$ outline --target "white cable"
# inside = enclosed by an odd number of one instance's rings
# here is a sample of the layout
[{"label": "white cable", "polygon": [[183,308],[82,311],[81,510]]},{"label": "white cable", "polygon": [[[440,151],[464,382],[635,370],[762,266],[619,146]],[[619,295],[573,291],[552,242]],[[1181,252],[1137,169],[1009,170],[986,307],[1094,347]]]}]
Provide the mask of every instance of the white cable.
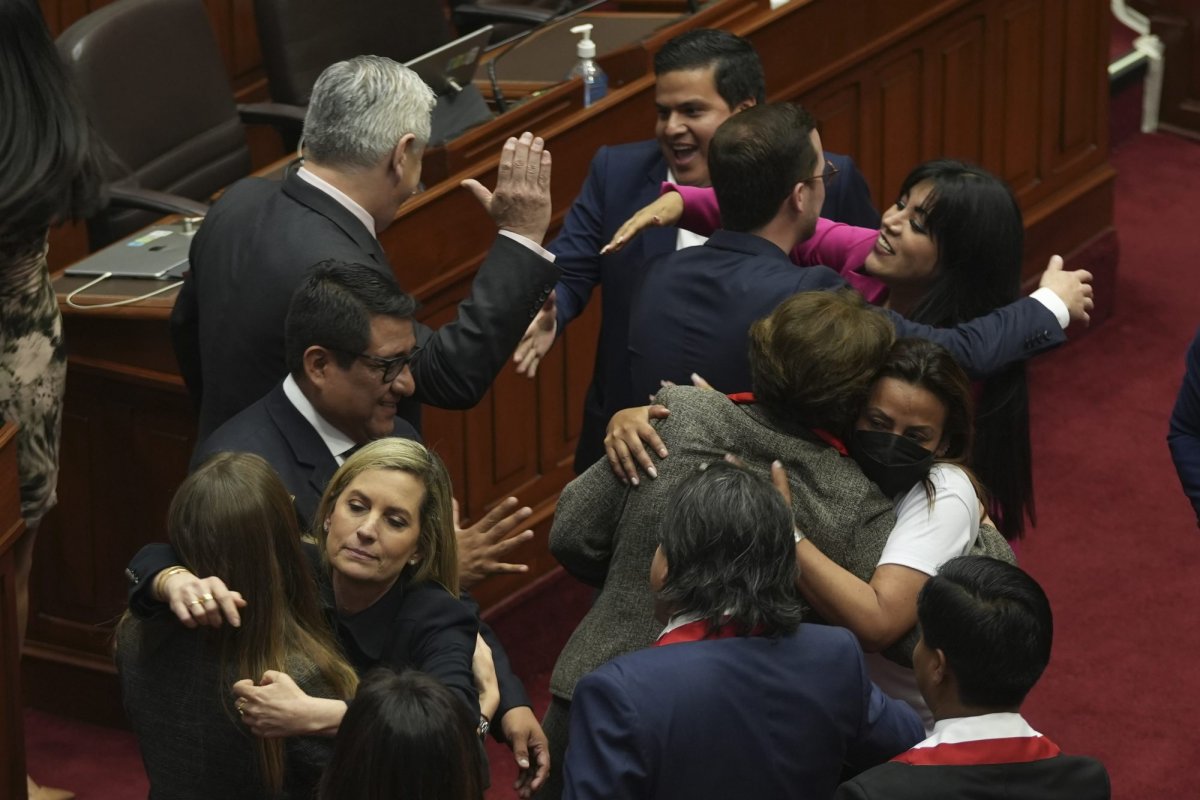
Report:
[{"label": "white cable", "polygon": [[80,293],[111,277],[112,272],[105,272],[100,276],[69,293],[65,300],[66,304],[73,308],[82,310],[117,307],[136,303],[166,292],[183,285],[183,281],[172,283],[145,294],[117,301],[102,303],[82,305],[74,302],[74,298]]}]

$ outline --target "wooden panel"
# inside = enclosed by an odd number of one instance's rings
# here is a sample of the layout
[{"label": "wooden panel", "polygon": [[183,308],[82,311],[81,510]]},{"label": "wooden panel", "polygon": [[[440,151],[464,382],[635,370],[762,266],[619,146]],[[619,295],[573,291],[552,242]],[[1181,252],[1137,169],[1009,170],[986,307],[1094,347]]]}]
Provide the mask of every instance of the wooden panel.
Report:
[{"label": "wooden panel", "polygon": [[922,160],[921,144],[923,137],[923,70],[925,55],[922,51],[904,53],[899,59],[884,64],[875,77],[874,118],[885,132],[897,131],[899,135],[882,135],[877,140],[880,185],[884,187],[885,197],[894,197],[904,178],[914,165]]},{"label": "wooden panel", "polygon": [[985,18],[979,13],[931,43],[925,89],[929,98],[925,104],[927,136],[922,150],[925,154],[982,162],[985,121],[984,105],[988,95],[984,81],[984,42]]},{"label": "wooden panel", "polygon": [[20,500],[16,453],[16,426],[5,423],[0,430],[0,796],[21,800],[26,797],[24,723],[21,696],[20,645],[16,611],[15,568],[13,548],[25,530],[20,514]]},{"label": "wooden panel", "polygon": [[993,94],[1001,101],[995,105],[999,118],[990,120],[989,128],[1002,130],[1002,135],[990,138],[994,146],[989,148],[987,162],[998,165],[997,174],[1009,182],[1018,197],[1036,185],[1038,174],[1038,156],[1041,140],[1039,127],[1031,124],[1031,120],[1036,120],[1041,103],[1041,49],[1036,46],[1041,20],[1040,3],[1029,1],[1005,4],[995,27],[992,45],[993,57],[989,59],[989,73],[995,76],[1000,88]]}]

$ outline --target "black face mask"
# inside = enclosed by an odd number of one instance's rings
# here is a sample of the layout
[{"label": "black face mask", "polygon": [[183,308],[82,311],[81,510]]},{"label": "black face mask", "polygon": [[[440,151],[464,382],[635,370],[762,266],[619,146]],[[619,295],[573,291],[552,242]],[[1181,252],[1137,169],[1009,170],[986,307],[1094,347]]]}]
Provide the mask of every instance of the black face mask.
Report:
[{"label": "black face mask", "polygon": [[910,489],[928,475],[934,460],[934,454],[909,438],[882,431],[872,431],[855,429],[852,435],[849,451],[866,476],[878,485],[886,496],[893,497]]}]

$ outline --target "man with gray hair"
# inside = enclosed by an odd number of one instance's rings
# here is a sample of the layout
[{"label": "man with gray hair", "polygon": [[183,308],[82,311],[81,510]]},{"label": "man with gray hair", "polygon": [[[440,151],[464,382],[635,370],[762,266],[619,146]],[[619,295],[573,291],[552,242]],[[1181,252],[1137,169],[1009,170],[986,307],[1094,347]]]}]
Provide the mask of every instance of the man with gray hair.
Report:
[{"label": "man with gray hair", "polygon": [[[208,213],[190,249],[191,270],[171,315],[172,338],[180,369],[199,414],[199,443],[225,421],[263,396],[284,378],[284,321],[290,297],[309,266],[328,259],[367,264],[394,282],[394,272],[376,236],[391,223],[403,202],[417,191],[435,96],[413,71],[385,57],[361,56],[329,66],[316,81],[305,120],[299,169],[289,169],[282,182],[250,177],[229,187]],[[550,217],[550,156],[541,139],[527,133],[504,144],[495,193],[471,180],[468,185],[501,230],[453,321],[435,332],[418,323],[411,367],[417,391],[396,412],[419,429],[419,403],[454,409],[471,408],[482,398],[559,276],[551,255],[540,246]]]}]

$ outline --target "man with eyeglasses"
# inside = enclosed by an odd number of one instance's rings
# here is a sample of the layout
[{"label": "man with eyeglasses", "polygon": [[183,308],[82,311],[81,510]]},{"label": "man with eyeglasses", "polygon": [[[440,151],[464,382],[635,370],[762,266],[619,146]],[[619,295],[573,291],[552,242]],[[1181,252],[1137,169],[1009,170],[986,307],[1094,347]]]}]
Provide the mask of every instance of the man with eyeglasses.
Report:
[{"label": "man with eyeglasses", "polygon": [[415,300],[370,266],[329,260],[311,267],[292,296],[284,326],[284,359],[289,374],[266,395],[228,420],[198,446],[191,464],[193,469],[213,454],[225,451],[253,452],[264,457],[276,470],[293,497],[302,529],[309,527],[327,482],[351,452],[374,439],[390,436],[420,440],[419,434],[411,424],[396,414],[397,404],[415,393],[415,381],[409,364],[418,351],[414,329]]}]

